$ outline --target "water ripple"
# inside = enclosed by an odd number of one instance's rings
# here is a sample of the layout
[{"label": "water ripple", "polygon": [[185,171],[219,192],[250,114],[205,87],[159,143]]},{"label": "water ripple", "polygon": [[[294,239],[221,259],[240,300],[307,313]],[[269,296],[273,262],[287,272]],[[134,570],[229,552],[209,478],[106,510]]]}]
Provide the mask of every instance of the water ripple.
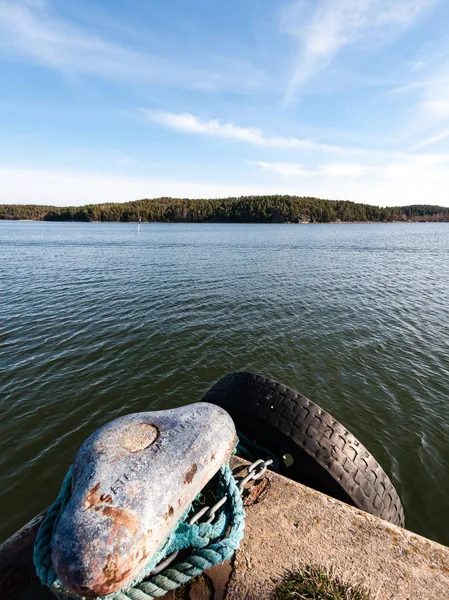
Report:
[{"label": "water ripple", "polygon": [[[440,527],[449,511],[446,490],[449,484],[449,232],[448,224],[327,226],[178,225],[144,224],[138,236],[133,224],[0,223],[0,405],[2,410],[0,467],[1,511],[9,517],[1,522],[1,537],[6,537],[50,502],[80,443],[104,422],[129,412],[176,406],[198,400],[207,388],[224,373],[239,369],[257,370],[295,387],[329,410],[364,442],[392,477],[404,501],[408,527],[449,545],[449,532]],[[33,493],[29,494],[30,482],[40,481]]]}]

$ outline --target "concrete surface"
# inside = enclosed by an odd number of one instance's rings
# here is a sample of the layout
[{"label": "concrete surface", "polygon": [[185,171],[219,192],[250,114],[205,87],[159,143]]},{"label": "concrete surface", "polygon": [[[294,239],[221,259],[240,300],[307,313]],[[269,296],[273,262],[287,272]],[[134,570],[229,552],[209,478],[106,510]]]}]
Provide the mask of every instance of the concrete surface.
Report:
[{"label": "concrete surface", "polygon": [[[373,600],[449,600],[449,548],[400,528],[273,473],[269,472],[264,480],[250,486],[244,497],[247,511],[245,535],[240,549],[232,561],[211,569],[202,577],[184,588],[166,596],[166,600],[270,600],[278,584],[287,572],[296,570],[305,564],[315,564],[331,568],[349,583],[361,583],[370,588]],[[50,599],[51,595],[41,588],[33,573],[30,562],[32,543],[39,517],[26,530],[0,547],[0,600]],[[245,461],[234,457],[231,464],[236,475],[246,474]]]},{"label": "concrete surface", "polygon": [[[262,500],[247,508],[246,528],[243,543],[234,560],[233,569],[227,587],[227,600],[267,600],[286,571],[298,569],[302,563],[331,567],[346,580],[353,583],[360,582],[369,587],[375,600],[449,600],[449,548],[434,542],[335,500],[274,473],[268,473],[269,485]],[[236,459],[234,467],[243,462]]]}]

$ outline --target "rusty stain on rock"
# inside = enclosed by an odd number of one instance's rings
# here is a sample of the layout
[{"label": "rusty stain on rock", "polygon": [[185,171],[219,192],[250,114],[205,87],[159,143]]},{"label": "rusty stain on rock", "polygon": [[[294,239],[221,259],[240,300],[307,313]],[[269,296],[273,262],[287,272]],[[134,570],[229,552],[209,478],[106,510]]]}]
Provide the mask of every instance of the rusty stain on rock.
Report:
[{"label": "rusty stain on rock", "polygon": [[122,508],[110,506],[96,505],[93,509],[98,512],[102,512],[106,516],[111,518],[114,520],[116,525],[124,527],[130,531],[132,535],[136,534],[139,528],[139,520],[137,516],[134,512],[129,509]]},{"label": "rusty stain on rock", "polygon": [[189,484],[192,482],[193,478],[196,473],[198,469],[197,465],[195,464],[193,464],[189,470],[187,472],[185,476],[184,481],[185,484]]},{"label": "rusty stain on rock", "polygon": [[100,500],[101,496],[98,492],[99,489],[101,485],[101,482],[98,482],[93,488],[89,490],[86,496],[84,504],[85,509],[88,510],[92,508]]},{"label": "rusty stain on rock", "polygon": [[169,505],[168,508],[168,510],[164,513],[163,518],[166,520],[172,517],[174,513],[174,509],[173,506]]},{"label": "rusty stain on rock", "polygon": [[103,568],[103,572],[105,579],[105,583],[108,584],[116,579],[117,567],[117,565],[112,556],[113,555],[109,555],[108,557],[108,561],[107,562]]}]

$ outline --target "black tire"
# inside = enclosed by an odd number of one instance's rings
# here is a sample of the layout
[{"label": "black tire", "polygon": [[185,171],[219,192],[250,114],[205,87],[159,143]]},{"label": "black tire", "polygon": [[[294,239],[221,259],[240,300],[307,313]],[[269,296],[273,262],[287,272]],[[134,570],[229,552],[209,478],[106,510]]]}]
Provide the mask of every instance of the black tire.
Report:
[{"label": "black tire", "polygon": [[299,393],[275,381],[253,373],[239,372],[225,375],[203,396],[202,401],[216,404],[228,411],[240,431],[247,437],[274,453],[281,458],[288,454],[295,460],[289,468],[281,459],[280,471],[283,475],[397,525],[404,527],[404,512],[399,496],[387,475],[366,448],[342,425],[317,405]]}]

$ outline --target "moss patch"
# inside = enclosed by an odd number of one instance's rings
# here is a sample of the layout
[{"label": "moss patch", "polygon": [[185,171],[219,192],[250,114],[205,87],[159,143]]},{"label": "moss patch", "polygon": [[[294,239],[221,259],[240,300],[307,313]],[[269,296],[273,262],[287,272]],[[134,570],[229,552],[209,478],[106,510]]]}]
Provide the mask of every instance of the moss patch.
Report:
[{"label": "moss patch", "polygon": [[322,568],[315,566],[305,566],[299,571],[288,575],[276,591],[273,600],[372,600],[369,592],[361,586],[349,584],[336,575]]}]

